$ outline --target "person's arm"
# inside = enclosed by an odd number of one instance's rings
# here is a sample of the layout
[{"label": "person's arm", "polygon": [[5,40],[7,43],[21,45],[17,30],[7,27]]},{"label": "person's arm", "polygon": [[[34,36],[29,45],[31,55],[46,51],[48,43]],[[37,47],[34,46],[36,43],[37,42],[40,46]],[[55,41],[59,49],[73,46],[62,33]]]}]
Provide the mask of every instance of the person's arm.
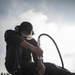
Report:
[{"label": "person's arm", "polygon": [[33,46],[33,45],[29,43],[24,40],[19,44],[22,46],[26,48],[29,48],[32,52],[36,53],[37,56],[42,56],[43,54],[43,52],[41,48],[39,47]]},{"label": "person's arm", "polygon": [[[36,67],[36,70],[38,70],[39,75],[43,75],[45,71],[45,69],[46,69],[44,64],[43,63],[43,58],[40,57],[42,57],[41,52],[42,54],[41,50],[42,52],[41,48],[39,48],[36,41],[34,42],[36,42],[34,46],[31,44],[27,42],[28,43],[24,43],[27,41],[23,41],[22,43],[21,41],[21,46],[28,48],[30,48],[32,51],[33,59],[35,63]],[[38,58],[39,57],[41,58]]]},{"label": "person's arm", "polygon": [[5,33],[5,37],[4,35],[6,43],[9,44],[22,46],[26,48],[28,48],[33,52],[37,54],[37,56],[42,56],[43,52],[40,47],[38,47],[34,46],[27,42],[17,34],[16,35],[15,31],[11,30],[7,30]]},{"label": "person's arm", "polygon": [[15,31],[11,30],[7,30],[4,35],[5,41],[7,44],[17,45],[21,45],[20,44],[23,40]]}]

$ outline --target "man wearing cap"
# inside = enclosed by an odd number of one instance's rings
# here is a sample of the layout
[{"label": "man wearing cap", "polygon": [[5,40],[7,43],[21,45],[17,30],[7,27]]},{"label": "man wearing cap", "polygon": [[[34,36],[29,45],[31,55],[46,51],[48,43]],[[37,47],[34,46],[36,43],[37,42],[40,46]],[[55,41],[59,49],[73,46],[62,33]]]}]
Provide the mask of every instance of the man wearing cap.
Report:
[{"label": "man wearing cap", "polygon": [[[6,52],[5,66],[7,70],[9,73],[14,73],[12,72],[18,68],[20,68],[21,72],[22,75],[33,75],[37,74],[42,75],[75,75],[75,74],[70,72],[70,71],[67,70],[62,68],[63,67],[56,66],[55,64],[51,63],[44,63],[43,60],[43,50],[39,47],[38,46],[38,45],[35,39],[33,38],[32,37],[32,36],[34,33],[32,24],[28,22],[22,22],[21,24],[15,27],[15,30],[7,30],[5,33],[5,39],[7,46],[6,44],[7,54]],[[7,62],[8,64],[10,60],[6,59],[10,57],[7,55],[9,50],[10,56],[12,53],[12,56],[11,56],[14,60],[14,62],[12,62],[14,66],[10,65],[12,64],[8,65],[10,64],[7,65]],[[32,62],[32,58],[33,56],[33,61],[35,62]],[[17,74],[20,75],[20,74],[21,73]]]}]

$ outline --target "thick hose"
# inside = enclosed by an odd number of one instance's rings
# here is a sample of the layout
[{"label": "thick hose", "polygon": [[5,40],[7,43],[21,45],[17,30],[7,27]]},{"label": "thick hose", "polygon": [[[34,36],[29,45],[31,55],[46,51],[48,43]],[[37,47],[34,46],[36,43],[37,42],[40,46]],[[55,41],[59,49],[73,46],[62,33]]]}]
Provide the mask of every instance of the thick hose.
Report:
[{"label": "thick hose", "polygon": [[43,33],[39,35],[38,38],[38,46],[40,46],[40,37],[44,35],[49,37],[53,42],[56,48],[60,58],[62,66],[63,69],[64,67],[64,65],[62,57],[58,47],[56,43],[53,38],[49,35],[44,33]]}]

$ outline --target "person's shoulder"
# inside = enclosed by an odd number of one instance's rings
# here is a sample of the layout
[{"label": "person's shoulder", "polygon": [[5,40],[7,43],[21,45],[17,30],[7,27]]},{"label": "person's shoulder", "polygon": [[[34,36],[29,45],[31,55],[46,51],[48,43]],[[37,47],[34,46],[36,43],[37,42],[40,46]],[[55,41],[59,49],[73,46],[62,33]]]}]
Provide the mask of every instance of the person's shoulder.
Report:
[{"label": "person's shoulder", "polygon": [[35,38],[33,38],[33,36],[31,40],[36,41]]},{"label": "person's shoulder", "polygon": [[6,30],[5,33],[14,32],[14,30],[8,29],[10,30]]},{"label": "person's shoulder", "polygon": [[15,33],[15,31],[10,29],[8,30],[7,31],[6,29],[5,34]]},{"label": "person's shoulder", "polygon": [[32,42],[33,41],[37,43],[36,39],[34,38],[32,38]]},{"label": "person's shoulder", "polygon": [[11,34],[15,33],[15,31],[10,29],[8,30],[6,30],[4,34],[5,38],[7,36],[13,35]]},{"label": "person's shoulder", "polygon": [[34,46],[37,46],[37,42],[36,39],[32,38],[32,42]]}]

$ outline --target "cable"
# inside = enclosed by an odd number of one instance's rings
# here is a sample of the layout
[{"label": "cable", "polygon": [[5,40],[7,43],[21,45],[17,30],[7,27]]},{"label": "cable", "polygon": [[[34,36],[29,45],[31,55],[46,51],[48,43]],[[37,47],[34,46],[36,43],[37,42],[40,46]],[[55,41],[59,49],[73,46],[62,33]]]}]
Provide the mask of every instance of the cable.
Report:
[{"label": "cable", "polygon": [[58,47],[54,39],[49,35],[45,33],[43,33],[39,35],[38,38],[38,46],[40,46],[40,37],[44,35],[49,37],[53,42],[56,48],[60,58],[62,66],[63,69],[64,67],[64,65],[62,57]]}]

